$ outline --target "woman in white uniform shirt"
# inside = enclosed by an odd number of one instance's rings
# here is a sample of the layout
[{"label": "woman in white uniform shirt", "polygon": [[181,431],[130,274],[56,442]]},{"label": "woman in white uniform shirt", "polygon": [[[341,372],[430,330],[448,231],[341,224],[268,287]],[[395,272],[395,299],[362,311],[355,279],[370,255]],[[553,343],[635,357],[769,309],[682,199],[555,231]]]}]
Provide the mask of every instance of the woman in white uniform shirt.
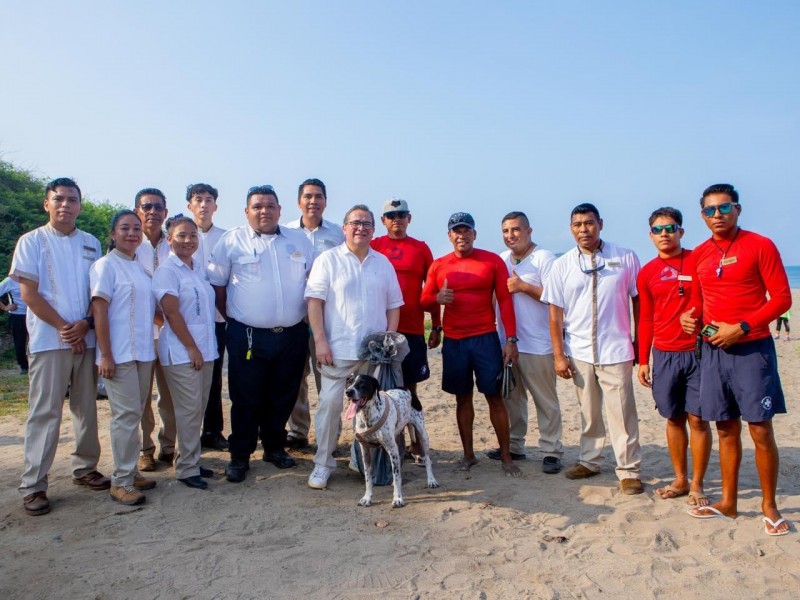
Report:
[{"label": "woman in white uniform shirt", "polygon": [[178,457],[175,466],[176,478],[191,488],[205,489],[207,484],[203,477],[212,477],[213,471],[200,466],[202,424],[212,379],[214,361],[218,355],[216,344],[214,291],[205,277],[205,265],[200,261],[194,261],[193,256],[199,245],[198,227],[192,219],[179,215],[167,221],[167,238],[172,250],[168,259],[160,264],[153,275],[153,293],[165,317],[165,322],[159,336],[158,345],[159,361],[163,367],[174,405],[177,430]]},{"label": "woman in white uniform shirt", "polygon": [[142,240],[141,219],[131,210],[122,210],[113,217],[111,225],[111,240],[109,253],[95,262],[90,271],[90,283],[98,348],[97,355],[98,373],[105,379],[111,412],[110,432],[114,466],[110,492],[113,499],[127,505],[143,504],[146,498],[140,491],[155,487],[156,481],[146,479],[137,472],[136,464],[140,447],[139,428],[145,400],[148,396],[155,353],[152,334],[155,309],[151,279],[140,263],[135,260],[135,253]]}]

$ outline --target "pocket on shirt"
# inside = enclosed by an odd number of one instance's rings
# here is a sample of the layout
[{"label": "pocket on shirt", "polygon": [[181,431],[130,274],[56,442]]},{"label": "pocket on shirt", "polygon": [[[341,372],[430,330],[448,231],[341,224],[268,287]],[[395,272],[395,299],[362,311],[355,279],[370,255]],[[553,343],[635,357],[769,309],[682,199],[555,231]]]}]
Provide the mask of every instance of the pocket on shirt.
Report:
[{"label": "pocket on shirt", "polygon": [[294,281],[304,281],[306,274],[306,260],[304,256],[298,253],[299,254],[291,254],[290,258],[291,276]]},{"label": "pocket on shirt", "polygon": [[260,262],[258,256],[251,256],[247,255],[238,257],[233,264],[233,274],[242,281],[252,281],[258,279],[260,276]]}]

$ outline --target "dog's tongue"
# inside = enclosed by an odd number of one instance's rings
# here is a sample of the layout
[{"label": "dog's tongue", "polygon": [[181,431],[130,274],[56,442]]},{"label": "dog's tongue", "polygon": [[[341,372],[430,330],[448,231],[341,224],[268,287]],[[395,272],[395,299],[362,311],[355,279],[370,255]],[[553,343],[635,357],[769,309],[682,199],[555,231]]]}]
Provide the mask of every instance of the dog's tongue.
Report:
[{"label": "dog's tongue", "polygon": [[351,401],[349,405],[345,414],[345,419],[349,420],[354,419],[358,410],[358,404]]}]

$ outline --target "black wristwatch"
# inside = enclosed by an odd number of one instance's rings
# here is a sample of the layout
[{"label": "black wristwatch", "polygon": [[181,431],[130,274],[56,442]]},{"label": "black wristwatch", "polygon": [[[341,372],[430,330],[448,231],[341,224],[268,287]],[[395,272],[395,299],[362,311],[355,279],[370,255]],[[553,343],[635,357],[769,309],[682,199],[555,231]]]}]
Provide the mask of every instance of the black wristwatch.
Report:
[{"label": "black wristwatch", "polygon": [[92,316],[88,316],[83,319],[88,323],[89,327],[90,331],[91,330],[95,329],[95,324],[94,317]]},{"label": "black wristwatch", "polygon": [[431,329],[431,331],[439,332],[440,334],[443,330],[443,327],[441,326],[433,326]]},{"label": "black wristwatch", "polygon": [[748,335],[749,334],[751,329],[749,325],[746,321],[741,321],[739,324],[741,328],[744,333],[744,335]]},{"label": "black wristwatch", "polygon": [[512,336],[507,338],[507,342],[514,343],[512,344],[517,344],[519,340],[518,337],[514,336]]}]

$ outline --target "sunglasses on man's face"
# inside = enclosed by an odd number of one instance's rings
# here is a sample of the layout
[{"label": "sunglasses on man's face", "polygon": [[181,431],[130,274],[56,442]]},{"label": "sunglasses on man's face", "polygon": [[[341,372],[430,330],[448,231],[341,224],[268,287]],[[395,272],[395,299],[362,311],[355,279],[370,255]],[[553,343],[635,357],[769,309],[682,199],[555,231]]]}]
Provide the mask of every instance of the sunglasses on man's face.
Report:
[{"label": "sunglasses on man's face", "polygon": [[651,226],[650,230],[652,234],[658,235],[665,231],[669,234],[673,234],[679,231],[680,227],[676,224],[668,224],[666,225]]},{"label": "sunglasses on man's face", "polygon": [[406,217],[410,213],[403,211],[393,211],[384,213],[384,217],[389,220],[401,219]]},{"label": "sunglasses on man's face", "polygon": [[728,202],[715,206],[710,206],[702,208],[702,214],[708,218],[713,217],[717,210],[718,210],[721,215],[726,215],[730,214],[733,208],[734,204],[733,202]]},{"label": "sunglasses on man's face", "polygon": [[143,212],[148,212],[152,211],[157,212],[163,212],[166,208],[164,204],[156,203],[144,203],[139,205]]}]

